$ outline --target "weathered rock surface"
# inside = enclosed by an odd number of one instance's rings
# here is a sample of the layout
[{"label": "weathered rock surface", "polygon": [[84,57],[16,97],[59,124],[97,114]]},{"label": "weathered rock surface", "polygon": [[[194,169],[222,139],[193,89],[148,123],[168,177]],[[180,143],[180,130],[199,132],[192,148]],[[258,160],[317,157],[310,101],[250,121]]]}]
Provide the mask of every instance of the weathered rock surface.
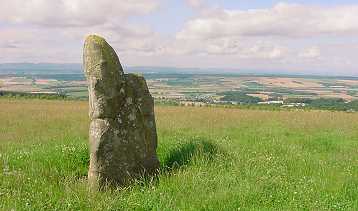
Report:
[{"label": "weathered rock surface", "polygon": [[149,92],[145,79],[140,76],[132,74],[124,74],[119,59],[112,47],[101,37],[95,35],[91,35],[86,38],[84,49],[84,69],[87,79],[89,87],[89,115],[91,120],[89,137],[90,141],[90,165],[88,174],[89,184],[102,187],[104,184],[117,185],[124,185],[129,183],[133,179],[149,174],[155,173],[159,167],[159,162],[156,155],[157,141],[156,127],[154,113],[153,99]]}]

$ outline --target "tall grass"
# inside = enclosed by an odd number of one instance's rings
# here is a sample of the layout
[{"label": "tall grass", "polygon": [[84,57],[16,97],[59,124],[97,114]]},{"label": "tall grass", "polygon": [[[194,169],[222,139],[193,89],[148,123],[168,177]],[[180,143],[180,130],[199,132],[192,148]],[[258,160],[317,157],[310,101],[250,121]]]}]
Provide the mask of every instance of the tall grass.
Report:
[{"label": "tall grass", "polygon": [[358,210],[358,115],[339,112],[315,111],[270,111],[215,108],[173,107],[160,106],[156,108],[157,125],[159,140],[158,153],[161,163],[161,172],[157,180],[150,181],[140,180],[131,186],[120,190],[109,189],[101,192],[88,191],[86,179],[88,163],[87,135],[88,131],[87,103],[78,101],[54,101],[1,99],[0,104],[0,209],[7,210],[133,210],[295,210]]}]

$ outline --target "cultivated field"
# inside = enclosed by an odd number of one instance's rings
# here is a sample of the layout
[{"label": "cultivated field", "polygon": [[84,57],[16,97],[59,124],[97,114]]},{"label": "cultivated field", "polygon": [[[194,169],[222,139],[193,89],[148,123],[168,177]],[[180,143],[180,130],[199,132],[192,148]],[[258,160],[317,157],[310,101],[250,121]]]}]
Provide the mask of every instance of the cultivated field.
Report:
[{"label": "cultivated field", "polygon": [[101,192],[88,192],[86,182],[88,160],[87,143],[88,133],[87,103],[79,101],[53,101],[0,99],[0,210],[116,210],[120,209],[157,210],[330,210],[358,210],[358,113],[352,113],[317,111],[269,111],[198,107],[157,107],[156,112],[159,141],[158,153],[162,167],[157,180],[149,181],[139,181],[134,185],[122,190],[108,190]]},{"label": "cultivated field", "polygon": [[[144,74],[147,80],[148,86],[154,98],[158,99],[181,100],[196,100],[200,99],[211,100],[219,100],[224,95],[223,92],[234,91],[257,97],[264,101],[274,98],[284,99],[297,97],[302,98],[340,98],[346,101],[358,100],[358,82],[357,78],[351,77],[344,79],[337,77],[318,77],[308,76],[304,77],[275,76],[257,76],[217,74],[218,75],[186,74],[153,74]],[[0,91],[7,91],[31,93],[51,93],[64,94],[69,97],[78,99],[79,98],[85,99],[88,95],[87,90],[87,85],[82,72],[74,74],[24,75],[0,75]]]}]

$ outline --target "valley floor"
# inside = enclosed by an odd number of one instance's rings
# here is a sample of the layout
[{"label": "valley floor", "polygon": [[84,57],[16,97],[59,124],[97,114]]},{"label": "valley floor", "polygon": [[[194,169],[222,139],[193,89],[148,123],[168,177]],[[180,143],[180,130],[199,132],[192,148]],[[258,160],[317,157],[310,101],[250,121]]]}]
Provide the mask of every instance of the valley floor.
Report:
[{"label": "valley floor", "polygon": [[161,163],[161,172],[156,181],[139,181],[130,187],[120,190],[109,189],[101,192],[88,192],[86,178],[88,163],[88,150],[87,146],[88,130],[87,103],[80,101],[56,101],[0,99],[0,210],[116,210],[120,209],[129,210],[279,210],[358,210],[358,113],[318,111],[273,111],[233,109],[202,107],[185,107],[157,106],[156,113],[159,145],[158,153]]}]

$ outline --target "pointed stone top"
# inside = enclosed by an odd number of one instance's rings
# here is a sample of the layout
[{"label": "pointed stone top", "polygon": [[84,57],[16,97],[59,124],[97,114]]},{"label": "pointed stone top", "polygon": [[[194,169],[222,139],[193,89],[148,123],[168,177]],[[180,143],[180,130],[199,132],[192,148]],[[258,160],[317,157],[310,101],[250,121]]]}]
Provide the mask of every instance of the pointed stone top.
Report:
[{"label": "pointed stone top", "polygon": [[86,37],[86,41],[88,41],[89,43],[90,40],[94,42],[101,43],[106,43],[105,39],[104,38],[97,35],[96,35],[92,34],[94,35],[89,35]]},{"label": "pointed stone top", "polygon": [[[83,61],[84,59],[84,67],[87,77],[90,76],[101,78],[105,75],[112,76],[118,74],[123,76],[123,70],[118,57],[113,48],[107,43],[105,39],[97,35],[90,35],[85,39]],[[98,70],[106,70],[106,72],[102,72]]]}]

